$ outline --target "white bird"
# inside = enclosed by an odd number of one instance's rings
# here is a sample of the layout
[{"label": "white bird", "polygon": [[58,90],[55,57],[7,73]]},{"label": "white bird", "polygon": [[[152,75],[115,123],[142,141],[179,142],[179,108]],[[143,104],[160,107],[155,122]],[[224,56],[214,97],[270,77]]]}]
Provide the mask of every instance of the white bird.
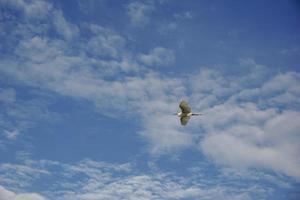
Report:
[{"label": "white bird", "polygon": [[181,125],[186,125],[188,122],[191,116],[195,116],[202,115],[201,113],[192,113],[191,109],[186,101],[184,101],[184,100],[180,102],[179,106],[181,110],[182,111],[175,114],[179,117],[180,117]]}]

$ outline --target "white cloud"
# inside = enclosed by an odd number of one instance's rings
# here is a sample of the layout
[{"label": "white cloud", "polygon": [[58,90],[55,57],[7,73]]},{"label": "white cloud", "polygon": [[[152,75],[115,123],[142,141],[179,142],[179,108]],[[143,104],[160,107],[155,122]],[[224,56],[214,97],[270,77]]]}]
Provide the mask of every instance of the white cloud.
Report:
[{"label": "white cloud", "polygon": [[135,2],[131,2],[127,7],[127,13],[130,18],[132,24],[139,26],[143,26],[147,24],[149,22],[151,13],[152,13],[154,9],[154,5],[145,3],[144,2],[134,1]]},{"label": "white cloud", "polygon": [[[300,143],[298,139],[294,139],[291,133],[286,137],[294,140],[287,139],[285,144],[282,140],[278,140],[279,144],[273,145],[274,140],[261,136],[273,131],[264,129],[265,124],[276,116],[280,116],[277,110],[272,108],[261,110],[255,103],[238,103],[232,96],[243,90],[243,83],[239,84],[241,79],[236,80],[227,77],[216,71],[204,70],[193,77],[187,86],[183,86],[181,78],[171,79],[147,72],[143,77],[126,77],[121,80],[102,80],[93,69],[85,68],[78,68],[70,72],[72,59],[63,55],[55,56],[62,59],[56,65],[56,70],[46,71],[48,63],[36,65],[29,64],[27,70],[22,71],[11,68],[3,70],[30,84],[37,85],[43,88],[47,88],[65,95],[84,98],[92,101],[103,110],[107,108],[129,112],[133,109],[140,115],[143,125],[140,133],[149,143],[149,152],[156,154],[162,154],[185,148],[193,148],[198,140],[189,130],[183,131],[179,125],[177,117],[171,116],[178,108],[178,101],[185,93],[188,88],[192,90],[194,95],[190,99],[196,110],[206,109],[202,112],[207,114],[199,119],[199,123],[204,129],[204,134],[208,134],[201,143],[202,149],[205,154],[211,156],[217,163],[221,163],[231,166],[254,167],[256,166],[277,171],[293,177],[298,177],[299,164],[296,155],[296,146]],[[297,79],[292,78],[296,75],[281,75],[285,81],[284,87],[290,87],[290,83],[297,84]],[[271,86],[269,81],[261,87],[266,93],[278,88]],[[282,126],[281,133],[290,133],[289,126]],[[287,90],[298,96],[297,89],[293,87]],[[228,102],[217,105],[224,97],[228,98]],[[268,95],[266,97],[262,101],[269,101]],[[168,116],[162,113],[171,113]],[[197,120],[191,119],[197,124]],[[81,62],[86,60],[80,58]],[[148,115],[142,113],[153,113]],[[208,102],[203,102],[206,98]],[[284,157],[284,163],[290,164],[282,164]],[[195,124],[191,128],[195,128]]]},{"label": "white cloud", "polygon": [[[252,197],[262,197],[268,192],[260,186],[251,184],[241,187],[232,187],[222,183],[209,180],[203,178],[204,172],[199,175],[199,171],[190,177],[183,177],[170,173],[165,173],[158,171],[148,173],[139,171],[129,163],[119,164],[115,164],[103,162],[98,162],[90,160],[84,160],[78,163],[72,164],[67,164],[53,161],[45,160],[36,161],[32,160],[27,160],[24,166],[34,169],[49,171],[49,176],[53,176],[57,177],[54,182],[51,182],[51,188],[47,188],[43,193],[47,198],[52,199],[64,200],[71,199],[77,200],[126,199],[184,199],[188,198],[197,199],[219,199],[223,200],[230,199],[248,199]],[[0,194],[14,197],[15,193],[4,189]],[[37,197],[42,198],[40,195],[31,193],[31,197]],[[20,196],[25,197],[25,193],[19,193]],[[11,177],[15,177],[15,173],[11,173]],[[31,173],[34,174],[36,170],[32,170]],[[232,175],[229,180],[234,180]],[[40,177],[33,176],[37,179]],[[18,179],[22,181],[27,180]]]},{"label": "white cloud", "polygon": [[281,114],[277,113],[273,110],[267,110],[263,111],[259,110],[255,107],[236,108],[221,106],[224,111],[218,110],[216,113],[210,112],[210,121],[203,119],[203,124],[209,124],[204,126],[208,133],[205,138],[201,141],[201,148],[204,153],[212,157],[218,163],[224,164],[235,167],[260,167],[273,170],[298,179],[300,178],[300,161],[298,156],[300,139],[297,135],[300,127],[297,122],[300,120],[299,113],[297,112],[286,111]]},{"label": "white cloud", "polygon": [[[211,156],[218,163],[222,163],[231,166],[239,165],[245,167],[260,167],[273,170],[294,177],[298,177],[299,164],[294,152],[297,150],[296,146],[300,143],[298,139],[282,141],[276,141],[281,144],[273,145],[274,140],[261,136],[271,131],[264,129],[264,125],[273,118],[280,115],[276,109],[272,108],[263,110],[253,103],[239,103],[233,96],[243,90],[244,84],[240,79],[229,78],[218,72],[210,70],[204,70],[191,78],[187,85],[183,85],[181,78],[172,78],[162,77],[152,72],[145,72],[143,77],[137,76],[127,76],[119,80],[108,80],[102,79],[100,73],[92,68],[78,66],[74,71],[72,66],[76,59],[85,66],[86,61],[85,57],[74,58],[66,56],[63,52],[55,56],[52,61],[37,64],[29,63],[23,65],[23,69],[13,65],[8,69],[3,67],[1,70],[26,83],[55,91],[61,94],[90,100],[104,111],[109,108],[110,112],[114,109],[120,114],[120,110],[129,113],[133,110],[141,117],[142,127],[140,134],[148,141],[149,152],[156,154],[167,153],[185,148],[193,148],[198,140],[195,134],[191,134],[190,129],[183,131],[179,125],[177,117],[170,115],[178,109],[178,100],[185,96],[186,90],[190,89],[194,93],[190,98],[195,110],[203,111],[207,115],[191,122],[201,125],[204,130],[203,134],[208,134],[201,143],[202,149],[205,154]],[[285,86],[293,95],[298,95],[298,90],[289,84],[297,84],[296,74],[281,75]],[[270,82],[266,82],[259,90],[263,89],[267,93],[277,88],[270,86]],[[290,132],[289,128],[282,126],[281,133]],[[48,70],[52,62],[56,62],[54,70]],[[269,101],[269,97],[265,96],[261,101]],[[287,134],[287,138],[293,138],[292,134]],[[191,126],[195,133],[195,125]],[[168,116],[162,113],[171,113]],[[286,164],[282,164],[283,158]],[[144,113],[151,113],[151,115],[143,114]],[[231,148],[227,149],[228,144]],[[27,69],[23,70],[25,65]]]},{"label": "white cloud", "polygon": [[[168,34],[172,33],[177,30],[180,30],[181,25],[182,25],[181,21],[186,20],[190,20],[194,18],[195,16],[195,14],[194,13],[190,11],[185,11],[187,12],[177,13],[173,15],[173,16],[175,20],[164,22],[160,23],[159,28],[159,33],[164,34]],[[163,1],[162,3],[164,3]]]},{"label": "white cloud", "polygon": [[174,22],[169,22],[171,23],[162,24],[159,29],[159,32],[163,34],[167,34],[174,31],[178,28],[178,24]]},{"label": "white cloud", "polygon": [[157,155],[157,154],[173,152],[176,148],[177,150],[189,147],[194,144],[194,136],[190,134],[182,128],[177,117],[178,116],[172,116],[172,112],[164,114],[161,112],[157,114],[152,114],[152,116],[146,118],[145,126],[143,131],[140,133],[148,140],[150,147],[150,153]]},{"label": "white cloud", "polygon": [[[74,31],[80,38],[72,44],[65,40],[49,38],[49,35],[32,36],[28,34],[20,39],[14,50],[14,54],[0,62],[1,74],[15,80],[17,84],[36,87],[63,95],[91,101],[104,113],[114,113],[127,115],[133,112],[140,117],[141,127],[140,133],[148,142],[149,151],[154,154],[168,153],[178,149],[193,148],[198,144],[201,135],[201,150],[207,155],[212,157],[215,161],[229,166],[252,167],[259,167],[273,170],[299,179],[299,160],[297,156],[299,142],[297,122],[299,113],[293,104],[299,105],[299,72],[286,72],[265,78],[264,66],[260,66],[250,59],[241,60],[240,64],[252,69],[239,76],[228,76],[216,70],[203,69],[188,78],[177,77],[173,78],[162,76],[149,69],[138,70],[140,63],[148,66],[153,65],[165,65],[172,64],[175,60],[174,51],[160,47],[156,47],[148,54],[140,54],[133,52],[126,53],[126,39],[114,31],[95,25],[88,25],[88,29],[91,33],[91,38],[84,38],[74,25],[66,20],[61,12],[53,9],[50,13],[55,17],[46,22],[66,39],[71,38]],[[178,101],[186,96],[195,110],[203,111],[206,115],[192,120],[189,127],[183,130],[176,117],[171,115],[178,109]],[[152,4],[133,2],[128,7],[128,13],[134,23],[145,23],[153,9]],[[16,105],[18,109],[11,109],[8,113],[9,117],[13,117],[24,120],[32,117],[31,112],[23,106]],[[32,102],[27,105],[42,116],[43,112],[32,105],[36,102]],[[284,106],[281,112],[278,108],[279,104]],[[33,25],[30,21],[18,22]],[[110,57],[102,60],[101,56]],[[14,97],[10,94],[12,103]]]},{"label": "white cloud", "polygon": [[79,30],[77,26],[67,21],[64,17],[62,11],[58,10],[54,10],[53,13],[53,24],[57,32],[58,33],[66,39],[66,40],[70,40],[74,38],[79,34]]},{"label": "white cloud", "polygon": [[70,40],[76,37],[79,33],[79,29],[76,25],[71,23],[67,21],[63,15],[62,11],[54,8],[52,4],[46,1],[42,0],[30,0],[32,1],[16,0],[9,1],[5,0],[1,0],[0,3],[18,10],[22,11],[24,18],[30,20],[22,20],[16,21],[17,25],[15,28],[15,32],[25,35],[26,34],[33,36],[38,34],[30,34],[30,32],[34,32],[39,34],[46,32],[51,27],[61,36],[66,40]]},{"label": "white cloud", "polygon": [[214,190],[206,190],[195,187],[186,187],[181,185],[177,182],[164,175],[153,176],[143,175],[138,175],[118,180],[109,184],[102,188],[97,189],[92,191],[91,190],[87,193],[79,194],[77,196],[78,199],[92,200],[93,199],[118,199],[122,198],[129,199],[171,199],[194,198],[199,198],[207,196],[212,198],[214,196],[218,196],[222,199],[226,199],[226,197],[219,195],[214,194],[215,191],[218,191],[218,189]]},{"label": "white cloud", "polygon": [[47,200],[44,197],[36,193],[16,193],[6,189],[0,185],[0,199],[3,200]]},{"label": "white cloud", "polygon": [[46,176],[50,174],[49,171],[48,171],[44,169],[40,166],[36,167],[33,167],[29,165],[20,165],[7,163],[3,163],[1,164],[0,165],[0,180],[2,184],[10,184],[14,186],[15,187],[20,187],[22,188],[31,185],[32,181],[42,176]]},{"label": "white cloud", "polygon": [[280,50],[279,53],[285,55],[300,55],[300,48],[296,46],[297,47],[293,47],[285,49]]},{"label": "white cloud", "polygon": [[[253,61],[247,60],[248,64],[256,66],[258,75],[254,77],[255,70],[239,77],[231,76],[225,76],[221,73],[213,70],[203,70],[197,75],[192,76],[191,81],[195,83],[189,85],[194,94],[191,97],[191,102],[196,105],[194,109],[201,110],[206,114],[200,118],[198,123],[203,130],[204,136],[200,142],[201,151],[206,155],[212,158],[216,163],[236,168],[252,168],[269,169],[286,175],[298,179],[300,178],[300,161],[298,157],[300,139],[298,135],[300,128],[296,121],[299,121],[299,113],[296,106],[300,96],[296,85],[300,84],[299,74],[294,72],[289,72],[272,76],[264,80],[261,76],[265,71]],[[278,105],[284,105],[283,111],[279,111]],[[206,98],[213,101],[207,102]],[[289,95],[281,96],[289,92]],[[290,108],[296,108],[293,112]],[[256,83],[262,83],[260,86]]]},{"label": "white cloud", "polygon": [[4,133],[6,137],[7,138],[11,140],[15,140],[20,133],[17,129],[12,131],[4,130]]},{"label": "white cloud", "polygon": [[299,73],[293,72],[287,72],[285,73],[275,75],[265,82],[259,87],[250,88],[246,88],[234,95],[233,94],[231,98],[235,100],[251,101],[261,97],[263,98],[263,103],[272,106],[278,107],[279,105],[283,105],[288,107],[299,106],[300,102],[298,97],[300,96],[300,91],[297,85],[300,81],[300,77]]},{"label": "white cloud", "polygon": [[121,53],[124,49],[125,43],[126,43],[125,39],[121,36],[115,33],[111,30],[107,29],[97,25],[91,25],[90,28],[93,34],[93,35],[88,41],[86,45],[87,51],[93,55],[98,56],[109,56],[115,58],[121,55]]},{"label": "white cloud", "polygon": [[223,76],[223,75],[220,71],[208,69],[202,69],[199,73],[195,73],[188,78],[189,83],[187,87],[191,87],[190,88],[194,95],[204,95],[202,96],[203,98],[209,95],[213,95],[218,99],[227,97],[240,89],[239,81],[237,80],[233,80],[229,77]]},{"label": "white cloud", "polygon": [[1,186],[0,187],[0,196],[1,198],[0,199],[6,200],[10,200],[16,195],[11,191],[7,190]]},{"label": "white cloud", "polygon": [[15,50],[16,55],[20,57],[22,59],[26,59],[26,61],[29,61],[40,64],[42,63],[49,62],[62,54],[65,49],[64,47],[64,43],[59,41],[55,41],[53,42],[46,38],[38,37],[40,36],[36,36],[29,39],[27,39],[20,41],[20,42]]},{"label": "white cloud", "polygon": [[0,3],[4,5],[12,6],[24,12],[25,17],[34,18],[43,18],[49,14],[49,13],[52,9],[52,5],[49,3],[45,1],[35,0],[30,1],[18,0],[1,0]]},{"label": "white cloud", "polygon": [[175,57],[173,51],[162,47],[156,47],[148,54],[143,54],[139,56],[139,60],[144,64],[149,66],[154,65],[169,65],[175,62]]},{"label": "white cloud", "polygon": [[[49,97],[43,95],[43,91],[39,94],[34,94],[34,92],[38,92],[31,89],[27,89],[26,94],[32,95],[33,99],[24,99],[23,95],[22,90],[16,90],[9,88],[0,89],[0,96],[1,100],[0,102],[1,106],[0,115],[0,146],[4,148],[8,147],[12,144],[17,144],[16,141],[20,141],[27,132],[28,129],[34,126],[38,123],[45,120],[52,121],[49,123],[52,123],[60,118],[57,113],[52,112],[47,108],[49,104]],[[15,93],[18,92],[18,95]]]},{"label": "white cloud", "polygon": [[195,14],[191,11],[185,11],[187,12],[179,13],[174,14],[174,18],[177,19],[181,20],[186,19],[190,19],[194,18]]}]

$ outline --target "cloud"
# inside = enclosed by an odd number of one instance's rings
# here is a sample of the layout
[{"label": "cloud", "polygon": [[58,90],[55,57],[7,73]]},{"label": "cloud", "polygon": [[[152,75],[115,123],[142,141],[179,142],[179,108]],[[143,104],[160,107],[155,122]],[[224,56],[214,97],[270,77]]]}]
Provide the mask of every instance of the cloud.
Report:
[{"label": "cloud", "polygon": [[178,24],[174,22],[168,22],[170,23],[162,24],[159,28],[159,33],[163,34],[167,34],[174,31],[178,28]]},{"label": "cloud", "polygon": [[53,11],[53,24],[58,34],[59,34],[65,38],[66,40],[70,40],[74,38],[79,35],[79,30],[77,26],[71,23],[70,23],[65,19],[61,10],[57,10]]},{"label": "cloud", "polygon": [[[75,38],[79,33],[79,28],[74,24],[67,21],[60,9],[55,9],[53,5],[47,1],[31,0],[33,1],[14,0],[10,1],[2,0],[0,3],[6,6],[20,11],[23,16],[23,18],[18,19],[14,18],[16,25],[13,30],[14,34],[17,33],[16,36],[20,34],[22,35],[22,37],[26,36],[28,37],[37,35],[37,33],[41,34],[46,32],[50,30],[51,31],[55,30],[57,34],[66,40],[70,40]],[[11,16],[11,13],[7,14]]]},{"label": "cloud", "polygon": [[[229,199],[248,199],[254,197],[258,197],[262,198],[268,191],[264,189],[259,185],[250,183],[241,187],[232,186],[215,180],[210,180],[203,178],[204,172],[200,174],[198,172],[190,176],[184,177],[171,173],[166,173],[158,171],[154,172],[142,172],[129,163],[115,164],[104,162],[98,162],[87,159],[77,163],[69,164],[46,160],[26,160],[24,166],[30,168],[33,175],[36,169],[45,171],[49,171],[49,184],[52,185],[42,192],[47,198],[60,200],[71,199],[91,200],[94,199],[118,199],[122,198],[127,199],[184,199],[188,198],[197,199],[220,199],[224,200]],[[2,195],[14,195],[16,193],[3,189]],[[37,197],[42,198],[40,195],[31,193],[31,197]],[[15,173],[11,173],[11,177],[15,177]],[[235,176],[228,176],[232,180]],[[26,180],[18,178],[21,182]],[[36,180],[40,177],[33,176]],[[53,179],[52,175],[58,178]],[[25,195],[23,193],[17,195]]]},{"label": "cloud", "polygon": [[[2,108],[0,111],[0,134],[1,146],[6,147],[12,144],[16,144],[16,142],[26,134],[28,129],[35,126],[38,123],[47,120],[51,119],[51,123],[52,123],[60,118],[58,114],[53,112],[48,109],[48,106],[51,102],[50,98],[43,94],[43,92],[38,92],[31,88],[25,91],[9,88],[4,87],[0,89],[0,97],[2,98],[0,102]],[[24,94],[31,96],[30,98],[26,97],[24,99]]]},{"label": "cloud", "polygon": [[[300,96],[298,90],[294,86],[299,84],[298,73],[292,72],[288,72],[281,74],[275,74],[263,79],[262,74],[265,74],[265,69],[261,71],[261,66],[256,65],[256,63],[251,61],[246,63],[256,66],[254,71],[240,76],[226,76],[219,71],[211,70],[203,70],[198,74],[191,76],[191,81],[194,82],[189,85],[192,92],[191,99],[191,103],[196,105],[194,109],[201,110],[205,113],[197,123],[202,129],[200,144],[200,150],[206,155],[219,164],[236,168],[244,168],[248,169],[253,168],[268,169],[299,179],[300,163],[298,156],[300,140],[297,133],[299,129],[297,122],[299,115],[297,107],[297,103]],[[281,98],[284,93],[290,93],[280,102],[274,100]],[[251,76],[256,71],[258,76]]]},{"label": "cloud", "polygon": [[148,54],[143,54],[139,56],[139,58],[140,62],[144,64],[149,66],[156,65],[169,65],[175,62],[175,57],[173,51],[171,50],[166,49],[162,47],[156,47]]},{"label": "cloud", "polygon": [[50,174],[47,170],[43,169],[41,166],[35,167],[33,167],[29,165],[19,165],[7,163],[4,163],[0,164],[0,179],[2,184],[10,184],[14,186],[15,187],[20,187],[22,188],[31,185],[32,181],[42,176],[46,176]]},{"label": "cloud", "polygon": [[187,12],[179,13],[174,14],[174,18],[180,20],[186,19],[190,19],[194,18],[194,14],[195,15],[192,11],[185,11]]},{"label": "cloud", "polygon": [[[195,137],[187,132],[182,128],[180,127],[179,123],[179,119],[176,117],[170,118],[172,112],[165,114],[161,112],[157,114],[154,114],[150,117],[146,117],[146,120],[144,129],[141,133],[149,142],[149,152],[155,155],[160,154],[164,154],[172,152],[176,149],[178,150],[192,146],[194,142]],[[174,106],[175,111],[176,106]]]},{"label": "cloud", "polygon": [[[297,172],[299,168],[298,159],[292,154],[296,149],[295,144],[299,144],[299,140],[288,140],[287,144],[270,145],[271,139],[261,137],[261,133],[270,132],[263,128],[267,121],[281,114],[275,109],[262,109],[253,102],[240,104],[241,97],[233,98],[236,94],[240,94],[244,91],[253,88],[245,83],[249,79],[243,78],[227,77],[220,72],[212,70],[202,70],[188,80],[188,84],[184,86],[181,78],[172,78],[164,77],[150,71],[144,72],[143,76],[126,76],[121,79],[112,79],[108,80],[103,77],[102,70],[92,67],[87,67],[90,62],[85,56],[81,57],[68,56],[64,50],[64,42],[38,38],[34,38],[20,43],[16,52],[27,61],[23,63],[22,68],[15,63],[8,60],[10,68],[0,67],[5,74],[29,85],[51,90],[63,95],[90,100],[102,111],[106,109],[120,111],[129,112],[133,110],[141,116],[142,127],[140,133],[148,142],[149,151],[153,154],[162,154],[187,148],[194,148],[199,138],[190,132],[197,124],[191,125],[191,129],[184,131],[178,125],[177,117],[169,120],[169,116],[162,113],[174,113],[178,108],[178,100],[185,96],[187,91],[192,91],[190,101],[196,110],[204,110],[208,115],[202,117],[199,124],[204,130],[203,134],[207,135],[201,143],[201,149],[206,155],[210,156],[218,163],[234,166],[238,163],[245,167],[260,167],[270,169],[295,177],[299,176]],[[254,89],[265,91],[265,94],[276,94],[285,90],[297,96],[299,91],[291,85],[297,85],[297,73],[288,73],[278,76],[282,82],[281,88],[272,86],[275,82],[277,76],[266,82],[259,88]],[[270,102],[270,95],[265,95],[261,102]],[[290,166],[283,165],[281,156],[285,158],[284,163],[290,163]],[[282,132],[289,132],[288,127],[283,127]],[[244,129],[253,131],[251,132],[240,132]],[[260,157],[255,158],[256,153],[261,153]],[[45,51],[41,50],[43,46],[48,46]],[[226,149],[227,145],[231,145],[232,149]],[[50,56],[54,59],[43,59]],[[151,116],[142,113],[153,113]],[[290,150],[284,146],[291,146]],[[250,101],[255,96],[251,95]],[[238,155],[231,156],[234,152]],[[147,54],[147,58],[153,58]],[[293,137],[289,133],[287,137]],[[223,144],[222,140],[228,142]],[[31,53],[29,48],[35,53]]]},{"label": "cloud", "polygon": [[283,49],[279,51],[280,54],[287,55],[300,55],[300,48],[298,47],[293,47],[291,48]]},{"label": "cloud", "polygon": [[296,121],[300,119],[299,112],[287,111],[278,114],[274,109],[260,110],[253,105],[242,107],[219,105],[215,114],[212,108],[206,112],[210,113],[210,119],[202,119],[203,126],[207,132],[207,134],[200,143],[202,152],[211,157],[218,163],[236,167],[260,167],[273,170],[298,179],[300,178],[300,161],[296,152],[299,152],[299,146],[300,138],[296,135],[300,127]]},{"label": "cloud", "polygon": [[111,30],[107,29],[97,25],[91,25],[90,28],[93,34],[93,36],[88,40],[86,48],[87,48],[87,52],[88,52],[95,56],[109,56],[114,58],[120,56],[122,51],[124,48],[126,42],[124,38],[121,36],[115,33]]},{"label": "cloud", "polygon": [[64,43],[59,41],[55,41],[53,42],[46,38],[38,37],[40,36],[36,36],[29,39],[25,39],[20,41],[15,51],[16,55],[21,59],[25,61],[30,61],[34,63],[40,64],[44,62],[48,62],[56,58],[56,57],[61,55],[64,49],[63,45]]},{"label": "cloud", "polygon": [[127,7],[127,13],[130,18],[132,24],[136,25],[137,26],[144,26],[149,22],[151,13],[152,13],[154,9],[154,5],[150,4],[151,3],[146,3],[135,1],[130,3],[129,4]]},{"label": "cloud", "polygon": [[6,189],[0,185],[0,199],[3,200],[47,200],[44,197],[36,193],[18,193],[18,194]]},{"label": "cloud", "polygon": [[7,139],[14,140],[15,140],[20,133],[18,130],[9,131],[5,130],[4,129],[4,133]]},{"label": "cloud", "polygon": [[112,183],[102,188],[98,188],[93,192],[78,194],[77,198],[80,199],[110,199],[118,199],[122,198],[131,199],[168,199],[191,198],[195,198],[205,196],[213,196],[212,191],[205,191],[199,188],[185,188],[184,186],[180,186],[177,182],[171,180],[167,177],[163,177],[167,179],[163,181],[162,177],[153,177],[146,175],[140,175],[122,179]]},{"label": "cloud", "polygon": [[300,96],[300,91],[298,87],[294,84],[298,84],[300,81],[299,73],[293,72],[285,72],[287,73],[278,74],[274,76],[269,80],[264,83],[261,87],[255,88],[245,89],[233,97],[242,100],[247,100],[252,98],[256,98],[263,95],[264,99],[269,99],[265,102],[271,105],[283,105],[287,106],[294,105],[298,105],[299,107],[299,102],[297,99],[298,96]]},{"label": "cloud", "polygon": [[0,3],[6,6],[8,6],[21,10],[24,14],[25,17],[31,18],[35,18],[40,17],[38,18],[43,18],[48,15],[52,8],[52,5],[49,3],[45,1],[34,0],[30,1],[18,0],[1,0]]},{"label": "cloud", "polygon": [[[160,74],[152,69],[142,67],[141,64],[146,66],[159,65],[169,65],[175,62],[175,56],[173,50],[161,47],[156,47],[147,54],[132,51],[126,46],[127,42],[126,38],[110,29],[96,25],[90,24],[78,27],[65,19],[62,12],[50,6],[45,12],[52,16],[47,20],[39,19],[47,25],[40,35],[36,35],[32,28],[36,24],[30,20],[16,20],[16,29],[12,29],[13,35],[20,34],[15,45],[10,44],[12,54],[5,57],[0,64],[1,75],[15,83],[30,88],[34,88],[77,99],[83,99],[93,103],[103,113],[138,117],[140,128],[138,132],[148,143],[148,149],[150,153],[160,155],[189,148],[198,148],[217,163],[233,167],[242,167],[246,168],[257,167],[276,171],[292,177],[299,178],[299,160],[297,154],[300,142],[297,133],[298,127],[295,119],[299,118],[299,79],[299,73],[295,72],[270,73],[266,76],[267,69],[250,59],[242,59],[238,65],[244,69],[238,74],[227,75],[218,70],[213,70],[202,67],[200,71],[187,76],[168,77]],[[22,121],[39,116],[47,116],[45,106],[41,109],[36,107],[36,101],[13,103],[17,101],[12,92],[1,92],[1,98],[13,104],[8,113],[4,113],[5,119],[15,119]],[[181,98],[186,98],[195,110],[203,111],[206,115],[193,119],[187,128],[183,130],[175,117],[170,115],[178,110],[178,103]],[[131,2],[128,7],[128,13],[134,23],[145,23],[153,10],[153,5],[136,2]],[[50,30],[54,30],[59,37],[51,37]],[[21,2],[20,8],[24,9],[23,1],[11,1],[15,4]],[[4,130],[12,130],[12,122]],[[79,37],[72,42],[68,40],[74,37]],[[23,131],[18,125],[16,130]],[[29,15],[39,18],[34,14]],[[73,31],[77,36],[72,36]]]}]

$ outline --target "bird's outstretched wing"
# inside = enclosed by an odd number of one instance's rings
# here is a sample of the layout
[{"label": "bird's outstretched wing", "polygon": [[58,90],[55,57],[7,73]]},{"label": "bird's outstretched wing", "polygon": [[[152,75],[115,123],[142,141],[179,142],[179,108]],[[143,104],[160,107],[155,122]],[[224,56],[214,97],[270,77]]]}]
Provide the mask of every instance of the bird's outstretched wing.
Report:
[{"label": "bird's outstretched wing", "polygon": [[182,125],[186,125],[188,122],[190,118],[190,116],[185,116],[180,118],[181,124]]},{"label": "bird's outstretched wing", "polygon": [[184,113],[190,113],[191,111],[191,109],[186,101],[181,101],[179,106],[183,114]]}]

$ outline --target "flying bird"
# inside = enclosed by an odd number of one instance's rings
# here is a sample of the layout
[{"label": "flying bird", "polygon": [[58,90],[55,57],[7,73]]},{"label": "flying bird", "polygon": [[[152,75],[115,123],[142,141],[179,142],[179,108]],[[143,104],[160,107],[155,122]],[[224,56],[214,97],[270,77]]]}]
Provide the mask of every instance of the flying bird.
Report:
[{"label": "flying bird", "polygon": [[175,114],[179,117],[180,117],[180,121],[182,126],[186,125],[191,117],[191,116],[195,116],[202,115],[201,113],[192,113],[191,109],[187,102],[183,100],[183,101],[180,102],[179,107],[181,110],[182,111]]}]

